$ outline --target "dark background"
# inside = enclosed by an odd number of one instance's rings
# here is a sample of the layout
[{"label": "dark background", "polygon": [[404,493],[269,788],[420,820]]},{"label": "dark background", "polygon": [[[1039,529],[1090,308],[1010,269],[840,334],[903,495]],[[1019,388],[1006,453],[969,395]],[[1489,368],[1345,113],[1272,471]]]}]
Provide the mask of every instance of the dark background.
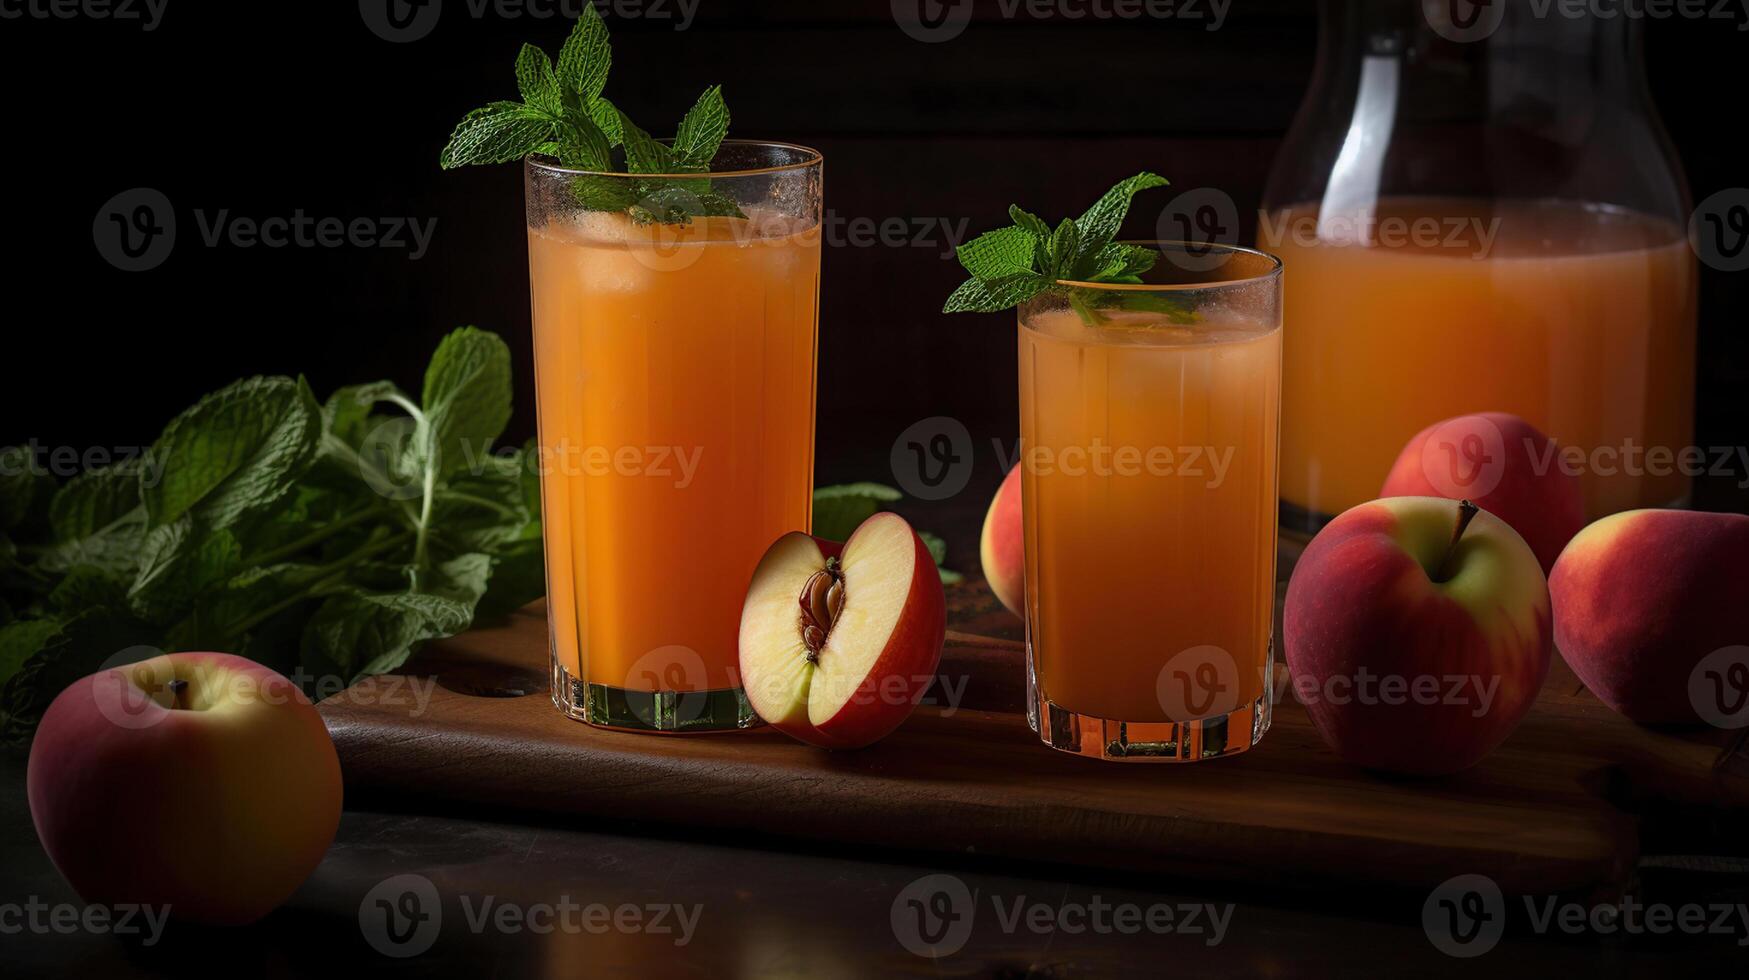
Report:
[{"label": "dark background", "polygon": [[[43,446],[122,447],[148,444],[165,421],[202,394],[245,374],[306,373],[320,396],[342,384],[386,377],[413,388],[438,337],[466,322],[501,332],[517,358],[515,440],[531,435],[534,423],[521,178],[515,165],[440,172],[437,153],[458,117],[487,100],[514,97],[513,56],[524,39],[556,52],[579,0],[511,4],[476,18],[467,0],[448,0],[427,37],[394,44],[371,32],[356,2],[226,4],[169,0],[161,23],[42,18],[0,19],[0,81],[7,93],[6,232],[0,239],[10,323],[8,381],[0,390],[0,445],[35,439]],[[1246,216],[1256,207],[1274,150],[1308,84],[1316,38],[1316,5],[1302,0],[1237,0],[1216,32],[1203,20],[1002,19],[994,1],[952,42],[921,44],[897,28],[888,0],[703,0],[684,31],[675,0],[640,17],[607,16],[618,56],[607,93],[648,128],[663,135],[708,83],[725,82],[735,136],[800,141],[825,151],[828,207],[835,221],[969,219],[972,233],[1000,224],[1015,201],[1049,217],[1077,212],[1115,179],[1145,167],[1171,176],[1176,189],[1220,187]],[[982,502],[1002,472],[991,438],[1011,446],[1017,428],[1014,337],[1008,315],[943,317],[938,305],[962,277],[939,230],[917,247],[858,247],[840,234],[824,256],[818,480],[892,479],[885,460],[896,435],[913,421],[940,414],[964,419],[979,451],[969,496]],[[1744,183],[1728,68],[1749,51],[1749,38],[1728,21],[1653,21],[1645,32],[1650,82],[1696,199]],[[1749,378],[1749,344],[1742,329],[1746,276],[1702,269],[1699,444],[1742,445],[1741,391]],[[429,254],[413,262],[407,249],[206,247],[193,212],[239,216],[437,219]],[[178,213],[177,246],[163,266],[136,274],[113,269],[93,247],[92,218],[114,194],[137,186],[162,190]],[[1129,231],[1150,235],[1153,213],[1142,204]],[[970,541],[953,543],[961,563],[976,561]]]}]

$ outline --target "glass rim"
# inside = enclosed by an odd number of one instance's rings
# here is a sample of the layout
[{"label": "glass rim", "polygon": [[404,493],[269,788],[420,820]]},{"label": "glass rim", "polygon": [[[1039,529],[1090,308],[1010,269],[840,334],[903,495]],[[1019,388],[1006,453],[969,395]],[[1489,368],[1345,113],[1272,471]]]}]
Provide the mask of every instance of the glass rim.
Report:
[{"label": "glass rim", "polygon": [[[777,148],[796,151],[803,157],[797,162],[761,167],[688,173],[636,174],[618,171],[600,171],[565,167],[549,156],[531,153],[524,157],[525,165],[555,174],[575,176],[628,177],[657,180],[668,180],[743,177],[802,170],[823,164],[823,154],[816,149],[804,145],[779,141],[739,139],[725,139],[718,148],[732,146]],[[671,140],[663,139],[656,142],[671,144]]]},{"label": "glass rim", "polygon": [[1277,255],[1254,248],[1220,243],[1194,242],[1179,240],[1138,240],[1120,240],[1119,244],[1147,247],[1163,252],[1163,247],[1180,246],[1229,255],[1248,255],[1263,259],[1268,263],[1268,268],[1253,275],[1199,282],[1179,283],[1113,283],[1058,279],[1054,284],[1065,287],[1103,291],[1135,291],[1140,292],[1189,291],[1231,288],[1262,283],[1282,276],[1283,262]]}]

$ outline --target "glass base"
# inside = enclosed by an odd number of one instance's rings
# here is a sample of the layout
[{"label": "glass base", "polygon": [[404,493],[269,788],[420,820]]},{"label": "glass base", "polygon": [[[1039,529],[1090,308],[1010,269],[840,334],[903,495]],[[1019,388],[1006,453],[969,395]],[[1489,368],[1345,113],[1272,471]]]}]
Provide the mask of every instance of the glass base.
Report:
[{"label": "glass base", "polygon": [[762,725],[741,688],[733,688],[691,692],[669,691],[635,691],[586,682],[572,676],[554,657],[552,664],[552,701],[568,717],[601,728],[631,732],[669,734],[693,734],[751,729]]},{"label": "glass base", "polygon": [[1035,729],[1046,746],[1063,752],[1110,761],[1169,763],[1195,762],[1239,754],[1256,745],[1271,725],[1272,707],[1267,693],[1252,704],[1226,715],[1185,722],[1128,722],[1072,712],[1042,696],[1038,698]]},{"label": "glass base", "polygon": [[1132,722],[1078,713],[1053,703],[1038,685],[1030,648],[1027,657],[1027,717],[1029,725],[1046,746],[1069,754],[1120,762],[1185,763],[1236,755],[1256,745],[1270,728],[1273,711],[1273,642],[1265,656],[1264,692],[1253,702],[1225,715],[1184,722],[1160,721]]}]

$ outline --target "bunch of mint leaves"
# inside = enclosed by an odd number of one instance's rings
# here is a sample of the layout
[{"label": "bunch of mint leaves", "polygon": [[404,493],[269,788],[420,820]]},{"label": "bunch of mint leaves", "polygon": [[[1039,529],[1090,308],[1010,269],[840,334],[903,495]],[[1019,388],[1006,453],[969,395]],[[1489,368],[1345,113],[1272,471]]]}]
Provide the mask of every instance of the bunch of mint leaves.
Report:
[{"label": "bunch of mint leaves", "polygon": [[212,393],[170,422],[145,454],[56,483],[29,449],[0,449],[0,641],[0,734],[11,741],[27,737],[50,700],[68,684],[109,664],[130,662],[157,650],[213,650],[239,654],[306,681],[306,687],[393,670],[425,641],[462,632],[478,618],[502,615],[543,593],[537,471],[532,447],[493,451],[511,413],[511,358],[500,337],[469,327],[453,332],[437,346],[417,404],[388,381],[342,388],[320,404],[303,378],[255,376]]},{"label": "bunch of mint leaves", "polygon": [[1016,205],[1008,209],[1014,225],[985,233],[959,247],[955,253],[971,277],[946,300],[942,312],[996,312],[1016,307],[1050,291],[1067,295],[1070,306],[1090,325],[1104,321],[1103,309],[1120,308],[1164,313],[1179,323],[1192,318],[1179,303],[1153,294],[1066,287],[1063,282],[1141,285],[1142,275],[1152,269],[1160,253],[1148,247],[1114,242],[1136,192],[1169,184],[1165,178],[1145,171],[1117,183],[1078,218],[1065,218],[1053,229],[1040,218]]},{"label": "bunch of mint leaves", "polygon": [[[454,130],[439,159],[444,170],[465,165],[507,163],[532,155],[554,157],[564,168],[587,171],[572,178],[573,194],[586,210],[626,213],[639,223],[685,224],[700,216],[744,216],[733,199],[714,190],[709,177],[688,178],[682,175],[707,174],[727,131],[730,117],[719,85],[708,88],[681,120],[674,139],[666,143],[654,139],[602,95],[613,59],[607,28],[592,3],[585,5],[555,64],[538,46],[524,44],[515,63],[520,102],[498,101],[468,113]],[[662,179],[640,179],[638,175],[663,175]]]}]

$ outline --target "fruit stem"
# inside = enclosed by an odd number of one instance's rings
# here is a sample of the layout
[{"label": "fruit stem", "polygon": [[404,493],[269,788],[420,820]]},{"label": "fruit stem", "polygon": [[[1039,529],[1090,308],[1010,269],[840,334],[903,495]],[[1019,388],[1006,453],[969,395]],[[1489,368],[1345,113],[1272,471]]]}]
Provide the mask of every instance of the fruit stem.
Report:
[{"label": "fruit stem", "polygon": [[1434,581],[1442,583],[1450,580],[1453,574],[1449,569],[1463,535],[1480,508],[1467,499],[1459,501],[1459,515],[1444,556],[1439,566]]},{"label": "fruit stem", "polygon": [[189,706],[187,698],[188,682],[183,679],[173,679],[167,685],[172,695],[172,706],[179,710],[187,710]]}]

